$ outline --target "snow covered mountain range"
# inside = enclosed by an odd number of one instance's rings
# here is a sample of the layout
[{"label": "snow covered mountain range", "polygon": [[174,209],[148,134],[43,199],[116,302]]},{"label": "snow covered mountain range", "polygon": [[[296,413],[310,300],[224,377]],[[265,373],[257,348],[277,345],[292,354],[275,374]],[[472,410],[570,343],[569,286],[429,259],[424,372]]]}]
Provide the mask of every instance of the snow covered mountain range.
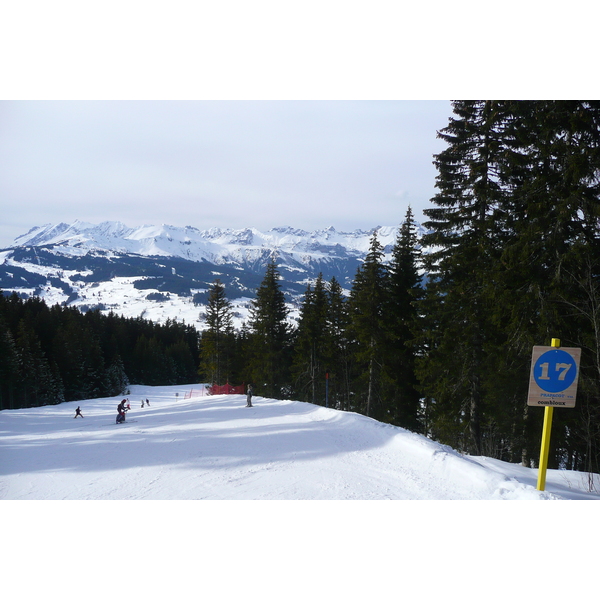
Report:
[{"label": "snow covered mountain range", "polygon": [[210,285],[218,278],[225,285],[228,298],[233,302],[238,325],[246,318],[249,302],[263,278],[266,265],[274,255],[282,278],[282,287],[293,313],[308,283],[313,282],[320,272],[328,282],[334,275],[344,289],[349,289],[357,269],[367,252],[374,231],[389,256],[397,237],[398,226],[377,227],[368,231],[338,232],[332,227],[312,232],[285,227],[262,232],[252,228],[200,230],[194,227],[156,226],[146,225],[132,229],[119,222],[105,222],[97,225],[77,221],[36,227],[15,239],[14,244],[0,251],[0,289],[26,296],[40,295],[50,304],[68,304],[87,310],[93,308],[134,317],[140,316],[160,322],[173,317],[202,328],[202,308]]}]

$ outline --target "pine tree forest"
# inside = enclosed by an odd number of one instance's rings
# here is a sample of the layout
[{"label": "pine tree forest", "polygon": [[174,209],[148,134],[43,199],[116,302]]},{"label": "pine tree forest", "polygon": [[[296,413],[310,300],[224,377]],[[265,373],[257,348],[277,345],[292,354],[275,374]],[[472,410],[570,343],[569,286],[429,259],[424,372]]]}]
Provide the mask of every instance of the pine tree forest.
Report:
[{"label": "pine tree forest", "polygon": [[199,361],[199,335],[195,328],[172,320],[160,325],[140,318],[129,319],[112,314],[103,315],[98,311],[91,311],[84,314],[75,308],[56,305],[49,308],[38,296],[23,301],[16,293],[9,296],[0,294],[0,409],[13,409],[44,405],[89,398],[108,397],[127,393],[129,384],[166,385],[196,381]]},{"label": "pine tree forest", "polygon": [[236,331],[225,287],[217,279],[209,290],[204,332],[174,321],[161,324],[44,304],[42,300],[0,295],[0,408],[5,409],[121,394],[130,383],[161,385],[194,382],[253,384],[256,396],[298,400],[358,413],[417,432],[466,453],[537,466],[544,410],[526,406],[532,347],[559,338],[562,345],[582,348],[576,408],[555,410],[549,467],[600,472],[600,101],[455,101],[448,125],[437,134],[447,147],[432,158],[437,169],[436,192],[425,212],[425,235],[418,241],[412,209],[405,211],[389,261],[374,232],[366,258],[357,271],[348,296],[334,277],[326,282],[321,275],[306,288],[295,323],[291,324],[274,256],[252,303],[249,320]]}]

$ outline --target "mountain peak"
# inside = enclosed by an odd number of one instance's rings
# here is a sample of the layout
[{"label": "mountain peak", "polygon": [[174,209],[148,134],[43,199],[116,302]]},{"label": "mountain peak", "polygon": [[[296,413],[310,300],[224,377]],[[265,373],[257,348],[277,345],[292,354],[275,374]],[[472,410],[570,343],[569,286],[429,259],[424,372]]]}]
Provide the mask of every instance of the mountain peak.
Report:
[{"label": "mountain peak", "polygon": [[[321,273],[326,282],[333,277],[349,292],[357,270],[368,253],[373,230],[347,233],[338,231],[332,226],[313,232],[291,227],[277,227],[265,232],[249,227],[237,229],[212,228],[204,231],[191,226],[147,225],[131,228],[118,221],[106,221],[98,224],[76,221],[72,223],[47,224],[33,229],[16,239],[14,245],[2,253],[0,268],[0,287],[5,293],[14,291],[25,297],[39,295],[51,303],[62,303],[88,310],[92,307],[136,317],[141,315],[159,322],[175,315],[203,329],[198,307],[206,300],[206,292],[217,277],[226,285],[228,297],[237,300],[236,319],[241,322],[246,311],[248,299],[253,297],[269,261],[275,255],[285,295],[295,310],[308,284],[314,282]],[[389,259],[398,231],[397,227],[377,227],[378,237]]]}]

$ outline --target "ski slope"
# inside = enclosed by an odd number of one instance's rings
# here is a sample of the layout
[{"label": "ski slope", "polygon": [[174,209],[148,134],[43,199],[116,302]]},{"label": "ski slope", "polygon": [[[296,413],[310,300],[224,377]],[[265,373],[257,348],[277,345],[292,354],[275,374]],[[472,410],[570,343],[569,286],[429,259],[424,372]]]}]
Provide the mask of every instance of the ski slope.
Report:
[{"label": "ski slope", "polygon": [[[0,525],[4,537],[0,549],[9,598],[37,598],[51,593],[61,599],[204,598],[229,600],[243,595],[268,600],[317,600],[408,597],[431,600],[454,596],[469,599],[504,600],[508,597],[594,597],[597,584],[585,574],[594,572],[596,557],[589,547],[599,532],[595,504],[583,502],[507,502],[503,500],[598,500],[598,494],[588,492],[586,474],[549,470],[545,492],[536,492],[537,471],[482,457],[467,457],[418,435],[365,417],[299,402],[254,398],[254,408],[245,408],[245,396],[183,397],[190,387],[132,387],[127,424],[115,425],[117,397],[0,413]],[[375,502],[375,500],[421,500],[421,502]],[[141,400],[149,398],[151,407],[141,408]],[[85,418],[73,418],[78,405]]]},{"label": "ski slope", "polygon": [[[206,396],[183,400],[190,387],[160,387],[132,386],[129,398],[132,408],[124,425],[115,425],[116,407],[121,398],[94,399],[44,407],[0,412],[0,499],[33,500],[523,500],[600,499],[600,494],[588,491],[588,474],[548,470],[546,492],[536,491],[537,470],[484,457],[470,457],[401,428],[387,425],[358,414],[338,411],[302,402],[255,398],[253,408],[245,408],[245,396]],[[78,405],[85,418],[73,418]],[[151,406],[141,408],[141,400],[148,398]]]}]

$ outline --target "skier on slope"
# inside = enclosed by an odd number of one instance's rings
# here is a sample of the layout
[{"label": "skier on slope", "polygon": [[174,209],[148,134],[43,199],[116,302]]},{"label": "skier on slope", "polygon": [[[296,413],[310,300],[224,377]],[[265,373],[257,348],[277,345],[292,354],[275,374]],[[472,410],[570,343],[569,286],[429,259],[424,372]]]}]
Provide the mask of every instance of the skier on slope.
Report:
[{"label": "skier on slope", "polygon": [[253,391],[252,386],[250,383],[247,388],[247,407],[252,407],[252,403],[251,400],[253,395]]},{"label": "skier on slope", "polygon": [[76,409],[76,413],[74,418],[77,418],[77,416],[82,416],[80,417],[84,418],[81,412],[79,405]]},{"label": "skier on slope", "polygon": [[127,399],[123,399],[119,404],[117,409],[118,411],[118,415],[116,419],[116,424],[121,423],[125,421],[125,414],[127,410],[125,404],[127,401]]}]

